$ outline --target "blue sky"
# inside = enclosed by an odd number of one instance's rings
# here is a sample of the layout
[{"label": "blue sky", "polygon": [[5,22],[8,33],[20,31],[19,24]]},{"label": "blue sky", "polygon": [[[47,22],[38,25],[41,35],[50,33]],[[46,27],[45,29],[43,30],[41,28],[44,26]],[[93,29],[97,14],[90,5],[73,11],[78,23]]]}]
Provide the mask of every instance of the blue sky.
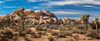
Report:
[{"label": "blue sky", "polygon": [[67,17],[73,19],[79,19],[79,17],[80,17],[84,14],[90,14],[91,18],[90,16],[90,21],[94,20],[95,17],[99,17],[100,20],[100,0],[0,0],[0,16],[7,14],[10,14],[17,9],[20,8],[24,7],[26,9],[30,9],[34,11],[37,10],[41,10],[41,12],[44,8],[45,9],[51,12],[52,12],[59,18]]}]

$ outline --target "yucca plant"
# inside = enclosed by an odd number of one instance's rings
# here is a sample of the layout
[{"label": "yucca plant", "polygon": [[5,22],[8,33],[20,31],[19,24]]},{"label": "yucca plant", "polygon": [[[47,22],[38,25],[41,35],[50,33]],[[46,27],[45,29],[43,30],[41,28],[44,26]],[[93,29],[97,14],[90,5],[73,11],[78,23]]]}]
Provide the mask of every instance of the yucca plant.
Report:
[{"label": "yucca plant", "polygon": [[97,16],[95,19],[95,21],[93,21],[96,26],[97,36],[98,38],[99,36],[99,30],[98,26],[99,22],[98,20],[99,20]]},{"label": "yucca plant", "polygon": [[39,13],[36,13],[35,15],[35,19],[39,20],[38,21],[39,24],[39,22],[40,16],[43,14]]},{"label": "yucca plant", "polygon": [[84,14],[81,18],[84,23],[85,23],[86,29],[84,30],[88,30],[88,22],[90,15],[86,15]]},{"label": "yucca plant", "polygon": [[23,31],[24,29],[24,11],[23,10],[21,11],[17,11],[17,14],[20,18],[21,16],[21,20]]}]

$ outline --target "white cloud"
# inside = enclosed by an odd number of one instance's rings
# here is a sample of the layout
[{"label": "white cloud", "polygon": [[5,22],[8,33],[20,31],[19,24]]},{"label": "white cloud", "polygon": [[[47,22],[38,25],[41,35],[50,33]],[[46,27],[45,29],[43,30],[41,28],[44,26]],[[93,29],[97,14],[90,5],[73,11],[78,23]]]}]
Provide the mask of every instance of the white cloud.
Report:
[{"label": "white cloud", "polygon": [[0,3],[4,3],[2,0]]},{"label": "white cloud", "polygon": [[49,1],[47,0],[28,0],[28,2],[36,2],[45,1]]},{"label": "white cloud", "polygon": [[[33,9],[49,9],[52,8],[49,6],[42,7],[42,6],[33,6]],[[42,7],[42,8],[41,8]]]},{"label": "white cloud", "polygon": [[62,14],[83,14],[85,12],[81,12],[73,11],[54,11],[56,12],[52,12],[57,15]]},{"label": "white cloud", "polygon": [[4,6],[6,7],[2,7],[5,8],[17,8],[14,6]]},{"label": "white cloud", "polygon": [[16,1],[14,0],[4,0],[7,1]]},{"label": "white cloud", "polygon": [[77,7],[94,7],[96,6],[88,5],[84,5],[80,6],[80,5]]},{"label": "white cloud", "polygon": [[54,1],[56,2],[51,1],[50,0],[49,5],[71,5],[84,4],[89,4],[100,5],[100,0],[99,1],[95,0],[65,0],[63,1]]},{"label": "white cloud", "polygon": [[70,17],[70,19],[79,20],[81,18],[79,17]]}]

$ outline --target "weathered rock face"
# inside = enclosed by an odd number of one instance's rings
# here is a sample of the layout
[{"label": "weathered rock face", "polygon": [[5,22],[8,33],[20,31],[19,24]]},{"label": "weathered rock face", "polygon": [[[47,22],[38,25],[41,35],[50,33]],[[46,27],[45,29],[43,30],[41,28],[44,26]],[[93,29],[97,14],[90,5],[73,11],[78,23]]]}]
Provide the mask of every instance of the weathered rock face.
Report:
[{"label": "weathered rock face", "polygon": [[64,17],[66,18],[62,18],[63,24],[72,24],[76,22],[77,21]]},{"label": "weathered rock face", "polygon": [[24,8],[20,8],[15,11],[24,11]]},{"label": "weathered rock face", "polygon": [[37,13],[43,13],[43,12],[39,10],[37,10],[33,12]]},{"label": "weathered rock face", "polygon": [[6,19],[10,18],[10,14],[5,14],[7,15],[1,17],[4,19]]},{"label": "weathered rock face", "polygon": [[28,9],[23,12],[27,15],[30,14],[34,14],[34,11],[33,11],[29,9]]},{"label": "weathered rock face", "polygon": [[56,16],[52,13],[46,10],[43,10],[44,13],[48,16],[56,18]]},{"label": "weathered rock face", "polygon": [[[12,17],[13,17],[14,21],[19,21],[21,18],[21,16],[18,16],[17,13],[19,11],[24,11],[24,13],[22,13],[26,16],[24,16],[25,18],[25,22],[30,22],[28,23],[35,24],[33,23],[37,24],[35,23],[40,24],[52,24],[50,23],[55,24],[58,22],[61,22],[63,24],[75,22],[76,21],[68,18],[64,18],[60,19],[55,16],[56,15],[46,10],[43,10],[43,12],[39,10],[34,11],[29,9],[25,10],[23,9],[25,8],[20,8],[18,9],[17,10],[12,12],[11,14],[6,14],[8,15],[2,16],[0,17],[0,21],[4,19],[6,19]],[[40,16],[37,20],[36,17],[37,17],[36,14],[38,15],[39,12]],[[39,20],[38,21],[38,19],[39,19]]]}]

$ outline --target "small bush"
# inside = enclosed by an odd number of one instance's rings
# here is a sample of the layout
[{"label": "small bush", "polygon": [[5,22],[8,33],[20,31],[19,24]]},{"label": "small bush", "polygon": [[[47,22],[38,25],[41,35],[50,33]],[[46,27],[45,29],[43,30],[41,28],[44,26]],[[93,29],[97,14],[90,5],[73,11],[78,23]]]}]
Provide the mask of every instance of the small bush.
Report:
[{"label": "small bush", "polygon": [[56,37],[61,38],[66,38],[66,35],[62,34],[60,34]]},{"label": "small bush", "polygon": [[72,37],[75,37],[73,38],[77,40],[75,41],[78,41],[79,37],[80,36],[76,35]]},{"label": "small bush", "polygon": [[28,29],[24,31],[24,33],[29,34],[33,31],[29,29]]},{"label": "small bush", "polygon": [[11,31],[7,29],[8,30],[6,30],[1,34],[4,34],[0,36],[3,38],[7,38],[11,39],[13,36],[12,32]]},{"label": "small bush", "polygon": [[86,34],[88,32],[84,31],[79,31],[79,34]]},{"label": "small bush", "polygon": [[64,31],[66,32],[62,32],[60,33],[66,36],[72,36],[72,33],[69,31]]},{"label": "small bush", "polygon": [[78,26],[77,29],[85,29],[85,26]]},{"label": "small bush", "polygon": [[86,35],[86,36],[96,38],[97,36],[97,35],[96,31],[90,30],[92,31],[89,31]]},{"label": "small bush", "polygon": [[15,35],[13,38],[12,36],[12,41],[16,41],[17,39],[17,37]]},{"label": "small bush", "polygon": [[34,33],[33,36],[35,38],[41,38],[42,35],[37,34],[39,33]]},{"label": "small bush", "polygon": [[12,32],[11,31],[7,29],[7,30],[4,31],[3,34],[12,34]]},{"label": "small bush", "polygon": [[41,27],[36,27],[36,30],[41,31],[46,31],[46,29]]},{"label": "small bush", "polygon": [[25,33],[23,31],[19,31],[20,36],[25,36]]},{"label": "small bush", "polygon": [[48,41],[54,41],[56,40],[52,37],[47,38],[50,40]]},{"label": "small bush", "polygon": [[54,32],[50,35],[57,36],[60,34],[58,32]]}]

